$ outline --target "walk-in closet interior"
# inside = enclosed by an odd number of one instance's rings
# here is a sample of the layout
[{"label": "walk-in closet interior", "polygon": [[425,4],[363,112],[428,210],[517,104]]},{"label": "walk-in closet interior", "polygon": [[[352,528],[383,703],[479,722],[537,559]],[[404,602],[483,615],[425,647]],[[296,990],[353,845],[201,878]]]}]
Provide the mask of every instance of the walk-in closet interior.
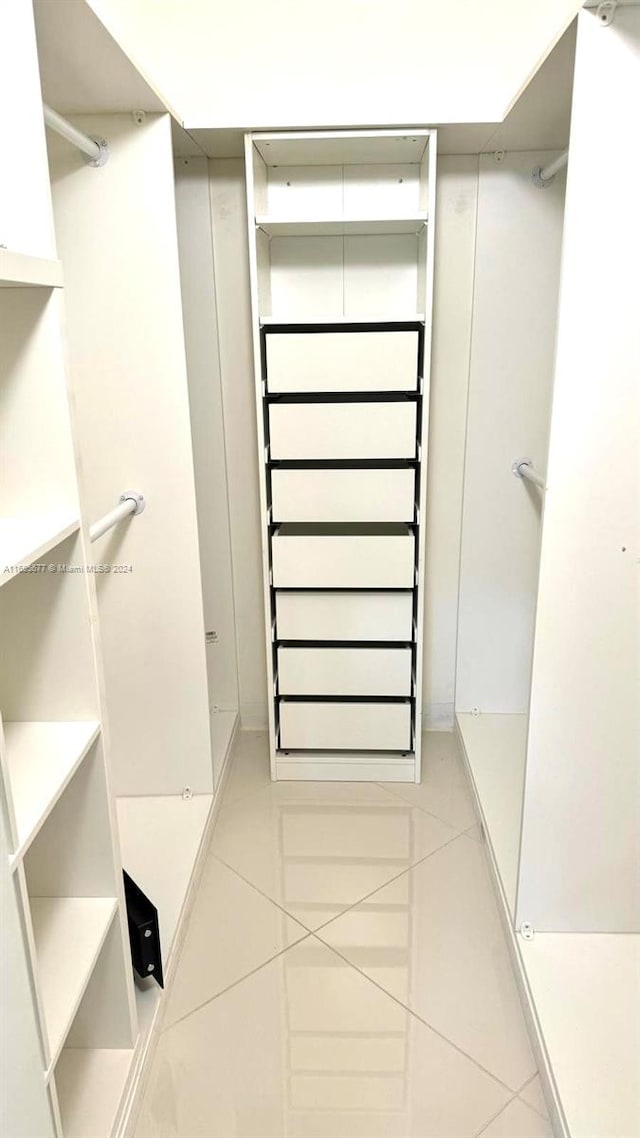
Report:
[{"label": "walk-in closet interior", "polygon": [[[313,782],[420,782],[422,732],[453,731],[463,759],[556,1138],[633,1138],[640,1133],[640,593],[640,340],[637,108],[640,104],[640,7],[636,4],[569,5],[535,66],[521,72],[504,115],[382,114],[307,118],[270,102],[225,118],[184,110],[124,35],[123,6],[104,0],[5,0],[0,9],[0,447],[0,772],[2,780],[2,1084],[0,1132],[4,1138],[131,1138],[185,929],[239,731],[269,730],[270,777],[308,802]],[[144,896],[144,922],[134,902],[129,878]]]}]

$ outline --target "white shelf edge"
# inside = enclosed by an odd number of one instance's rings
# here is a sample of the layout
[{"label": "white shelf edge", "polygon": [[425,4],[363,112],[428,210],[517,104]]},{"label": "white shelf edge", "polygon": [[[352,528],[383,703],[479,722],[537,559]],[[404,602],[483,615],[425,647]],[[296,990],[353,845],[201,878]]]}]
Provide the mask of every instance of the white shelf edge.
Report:
[{"label": "white shelf edge", "polygon": [[289,217],[273,215],[260,215],[255,217],[256,228],[261,230],[269,236],[296,236],[314,233],[321,236],[359,235],[363,236],[370,235],[417,234],[429,223],[426,211],[417,211],[411,214],[382,217],[351,216],[318,218],[310,217]]},{"label": "white shelf edge", "polygon": [[272,325],[289,325],[293,327],[319,325],[328,325],[351,324],[355,325],[384,324],[425,323],[425,313],[409,313],[401,316],[394,315],[390,317],[383,314],[362,316],[330,315],[307,317],[265,316],[260,318],[260,325],[266,327]]},{"label": "white shelf edge", "polygon": [[55,1067],[54,1078],[63,1126],[64,1138],[85,1138],[89,1134],[94,1138],[109,1138],[118,1114],[134,1055],[134,1049],[124,1049],[64,1048]]},{"label": "white shelf edge", "polygon": [[[37,964],[37,982],[41,996],[50,1055],[50,1063],[46,1074],[48,1078],[59,1057],[118,908],[116,898],[29,897]],[[67,993],[60,991],[66,980]]]},{"label": "white shelf edge", "polygon": [[[60,544],[80,529],[80,521],[76,514],[63,522],[59,513],[54,520],[45,526],[46,517],[24,518],[12,518],[0,517],[0,588],[21,575],[20,568],[13,572],[5,571],[11,568],[21,566],[25,568],[32,565],[40,558]],[[7,531],[12,531],[12,541],[8,541]],[[31,528],[35,531],[32,535],[28,532]]]},{"label": "white shelf edge", "polygon": [[0,249],[0,287],[63,287],[63,273],[61,261],[55,259],[42,258],[5,249]]},{"label": "white shelf edge", "polygon": [[[11,869],[15,869],[24,856],[100,733],[100,723],[96,721],[84,722],[80,721],[72,722],[32,723],[5,721],[3,725],[5,740],[5,758],[17,832],[17,846],[10,858]],[[51,780],[50,790],[37,810],[31,812],[32,820],[20,823],[27,812],[20,805],[20,796],[15,794],[16,770],[27,763],[24,751],[36,749],[46,743],[47,732],[51,735],[51,741],[69,728],[77,737],[69,748],[68,757],[60,763],[56,779]],[[42,750],[38,759],[34,764],[37,784],[41,786],[41,777],[38,767],[47,764]],[[33,735],[36,739],[16,740],[18,734]],[[41,741],[37,739],[38,733],[44,737]]]}]

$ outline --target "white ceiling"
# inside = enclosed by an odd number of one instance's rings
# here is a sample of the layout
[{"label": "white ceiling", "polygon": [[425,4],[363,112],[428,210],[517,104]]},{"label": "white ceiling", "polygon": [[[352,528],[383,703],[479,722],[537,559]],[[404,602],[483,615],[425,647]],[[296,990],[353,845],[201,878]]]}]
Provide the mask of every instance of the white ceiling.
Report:
[{"label": "white ceiling", "polygon": [[[243,153],[243,129],[251,129],[252,123],[237,127],[199,126],[185,130],[177,124],[179,116],[125,52],[86,0],[34,0],[44,99],[63,114],[81,113],[128,112],[138,108],[152,113],[169,109],[174,116],[173,132],[175,153],[184,156],[205,153],[212,157],[241,157]],[[574,21],[523,91],[504,121],[439,124],[438,150],[446,154],[476,153],[498,149],[557,149],[568,144],[575,33]],[[401,126],[438,125],[432,122],[414,123],[370,123],[369,125]],[[278,124],[278,129],[295,129],[300,124],[289,122]],[[93,5],[100,3],[103,9],[117,0],[90,0]],[[164,6],[173,7],[175,0],[163,0]],[[156,20],[162,16],[163,7],[156,8]],[[356,128],[360,124],[353,122],[339,124]],[[144,0],[127,0],[134,7]],[[150,32],[155,25],[150,15]],[[328,129],[337,124],[324,123]]]},{"label": "white ceiling", "polygon": [[168,110],[165,103],[124,52],[84,0],[34,0],[34,7],[43,99],[62,114],[81,113],[129,112],[135,109],[153,112]]}]

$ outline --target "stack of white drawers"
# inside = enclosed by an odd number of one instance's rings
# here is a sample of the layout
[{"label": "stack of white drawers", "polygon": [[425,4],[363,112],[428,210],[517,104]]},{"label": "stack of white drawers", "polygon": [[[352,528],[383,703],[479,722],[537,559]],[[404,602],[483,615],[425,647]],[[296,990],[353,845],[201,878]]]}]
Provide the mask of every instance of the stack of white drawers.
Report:
[{"label": "stack of white drawers", "polygon": [[267,446],[267,495],[270,508],[271,595],[274,632],[275,719],[280,752],[412,752],[415,733],[415,691],[416,534],[419,468],[421,326],[415,322],[354,327],[273,325],[263,331],[265,422]]}]

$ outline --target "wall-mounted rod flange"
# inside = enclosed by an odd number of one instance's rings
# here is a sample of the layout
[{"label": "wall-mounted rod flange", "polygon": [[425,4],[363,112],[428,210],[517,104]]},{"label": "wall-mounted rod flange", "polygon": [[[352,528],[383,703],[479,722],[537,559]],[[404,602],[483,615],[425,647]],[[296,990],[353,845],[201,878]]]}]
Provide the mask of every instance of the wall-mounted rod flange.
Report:
[{"label": "wall-mounted rod flange", "polygon": [[94,136],[90,136],[92,141],[94,142],[99,149],[99,153],[93,158],[87,157],[87,164],[92,167],[97,168],[104,166],[108,160],[109,156],[109,146],[106,139]]},{"label": "wall-mounted rod flange", "polygon": [[90,541],[94,542],[115,525],[129,516],[140,514],[144,510],[146,503],[143,494],[138,491],[124,491],[119,498],[119,505],[89,528]]},{"label": "wall-mounted rod flange", "polygon": [[532,459],[528,457],[522,457],[514,461],[511,466],[511,471],[514,476],[534,483],[542,489],[546,489],[546,483],[544,478],[536,472]]},{"label": "wall-mounted rod flange", "polygon": [[43,104],[43,111],[45,124],[85,154],[88,165],[95,167],[100,167],[105,165],[108,159],[109,153],[108,142],[104,139],[90,136],[81,131],[47,104]]},{"label": "wall-mounted rod flange", "polygon": [[531,941],[535,938],[535,930],[533,926],[530,922],[524,922],[521,924],[520,931],[521,935],[524,940]]},{"label": "wall-mounted rod flange", "polygon": [[555,159],[544,166],[539,166],[534,168],[531,175],[533,183],[540,188],[546,188],[552,183],[557,173],[568,163],[568,150],[565,150]]},{"label": "wall-mounted rod flange", "polygon": [[125,490],[120,496],[120,502],[123,503],[130,499],[136,503],[135,507],[132,511],[133,515],[138,515],[144,511],[146,504],[144,496],[141,492],[134,490]]}]

